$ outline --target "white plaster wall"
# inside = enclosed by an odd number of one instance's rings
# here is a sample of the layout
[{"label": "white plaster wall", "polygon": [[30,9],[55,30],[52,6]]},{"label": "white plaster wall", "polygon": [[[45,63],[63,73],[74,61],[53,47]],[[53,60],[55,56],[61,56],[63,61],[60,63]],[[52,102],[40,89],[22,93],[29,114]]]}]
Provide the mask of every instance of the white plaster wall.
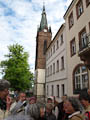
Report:
[{"label": "white plaster wall", "polygon": [[[53,63],[55,63],[55,74],[53,74],[47,78],[46,77],[46,81],[52,81],[61,79],[65,79],[67,76],[67,63],[66,50],[66,37],[65,28],[58,36],[58,38],[56,40],[58,39],[59,41],[59,49],[57,50],[55,50],[55,52],[46,62],[46,68],[50,67],[51,64],[53,68]],[[64,67],[65,67],[62,71],[61,68],[61,57],[64,56]],[[61,46],[60,43],[60,36],[63,32],[63,40],[64,42]],[[59,72],[56,72],[56,68],[57,66],[56,65],[58,59],[59,61]],[[52,47],[53,49],[53,47],[52,45],[49,49]],[[56,42],[55,40],[55,44],[56,46]],[[49,53],[49,50],[48,51]]]},{"label": "white plaster wall", "polygon": [[[64,84],[65,88],[65,94],[67,94],[67,87],[66,78],[65,80],[61,81],[63,80],[60,80],[53,82],[46,83],[46,96],[49,97],[50,95],[51,97],[51,90],[52,92],[51,88],[52,84],[54,86],[54,90],[53,97],[54,95],[56,99],[59,103],[61,101],[62,93],[61,85]],[[59,97],[57,97],[57,85],[59,85]],[[48,96],[47,95],[47,84],[48,86]]]},{"label": "white plaster wall", "polygon": [[45,91],[44,92],[45,79],[45,69],[37,69],[36,72],[36,81],[37,81],[35,85],[36,91],[37,91],[36,94],[42,96],[40,95],[44,95]]},{"label": "white plaster wall", "polygon": [[37,82],[40,83],[45,83],[45,69],[37,69]]},{"label": "white plaster wall", "polygon": [[[48,96],[46,97],[51,96],[51,87],[53,84],[54,88],[54,94],[53,94],[59,102],[62,96],[62,94],[61,85],[64,84],[65,88],[65,94],[67,94],[67,64],[66,49],[66,32],[65,28],[59,32],[55,40],[51,46],[50,45],[48,52],[47,50],[47,54],[48,54],[52,46],[53,49],[54,43],[56,47],[56,41],[59,40],[59,49],[56,50],[55,48],[55,53],[53,53],[51,57],[46,61],[46,68],[50,67],[51,64],[52,66],[52,75],[51,75],[48,77],[46,77],[46,94],[47,92],[47,84],[49,89],[48,92]],[[61,57],[64,56],[64,68],[65,69],[61,70]],[[60,88],[59,89],[59,93],[60,91],[59,99],[57,96],[57,92],[56,88],[58,84]],[[60,40],[61,42],[60,37],[63,32],[63,40],[64,42],[61,46],[60,44]],[[58,59],[59,61],[59,72],[56,72],[57,62]],[[53,63],[55,63],[55,74],[53,74]]]}]

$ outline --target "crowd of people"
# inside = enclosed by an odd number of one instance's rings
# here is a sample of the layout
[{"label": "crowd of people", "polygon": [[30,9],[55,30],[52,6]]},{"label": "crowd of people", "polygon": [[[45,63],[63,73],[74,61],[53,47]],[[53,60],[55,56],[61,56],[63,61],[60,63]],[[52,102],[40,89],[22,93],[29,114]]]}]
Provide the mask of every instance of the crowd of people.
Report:
[{"label": "crowd of people", "polygon": [[0,80],[0,120],[90,120],[90,90],[84,89],[83,89],[77,97],[70,97],[66,95],[63,96],[61,102],[56,101],[55,99],[56,98],[51,96],[49,97],[48,97],[45,103],[39,102],[37,100],[35,97],[35,96],[28,98],[27,99],[26,93],[22,92],[19,92],[18,95],[14,95],[16,96],[12,99],[9,94],[9,90],[10,84],[7,80]]}]

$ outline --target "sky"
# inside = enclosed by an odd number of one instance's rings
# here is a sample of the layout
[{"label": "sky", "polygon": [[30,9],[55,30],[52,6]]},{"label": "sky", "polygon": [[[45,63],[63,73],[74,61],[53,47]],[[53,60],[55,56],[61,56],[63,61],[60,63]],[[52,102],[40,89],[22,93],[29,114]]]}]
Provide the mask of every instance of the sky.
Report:
[{"label": "sky", "polygon": [[8,46],[12,45],[17,43],[23,46],[25,52],[28,52],[29,56],[28,62],[30,66],[30,70],[34,73],[35,67],[35,59],[36,41],[37,29],[40,24],[42,11],[43,5],[44,2],[45,6],[46,14],[47,16],[48,26],[51,26],[52,32],[52,37],[54,37],[61,25],[64,21],[63,17],[66,11],[72,0],[0,0],[0,61],[4,60],[6,59],[4,55],[8,54]]}]

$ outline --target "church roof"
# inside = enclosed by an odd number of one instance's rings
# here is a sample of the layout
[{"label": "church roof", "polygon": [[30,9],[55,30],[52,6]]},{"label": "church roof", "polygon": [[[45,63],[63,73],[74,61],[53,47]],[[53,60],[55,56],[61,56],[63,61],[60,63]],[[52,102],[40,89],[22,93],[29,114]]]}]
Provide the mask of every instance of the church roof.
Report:
[{"label": "church roof", "polygon": [[40,31],[44,29],[44,28],[48,28],[47,20],[46,16],[45,7],[43,4],[42,18],[41,16],[40,28],[39,29]]}]

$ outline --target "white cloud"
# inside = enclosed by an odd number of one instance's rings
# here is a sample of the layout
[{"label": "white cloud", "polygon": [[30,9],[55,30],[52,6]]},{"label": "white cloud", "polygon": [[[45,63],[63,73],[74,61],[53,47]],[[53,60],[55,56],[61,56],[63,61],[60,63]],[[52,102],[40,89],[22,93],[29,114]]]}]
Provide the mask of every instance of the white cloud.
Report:
[{"label": "white cloud", "polygon": [[[4,55],[9,52],[7,46],[12,45],[10,44],[18,43],[22,45],[29,54],[29,60],[28,60],[32,71],[34,70],[35,60],[36,38],[37,30],[37,26],[40,25],[41,16],[43,3],[43,0],[0,0],[0,61],[4,59]],[[53,35],[54,36],[62,23],[64,22],[63,17],[65,10],[71,2],[71,0],[44,0],[45,4],[46,11],[47,17],[48,25],[51,26]]]}]

